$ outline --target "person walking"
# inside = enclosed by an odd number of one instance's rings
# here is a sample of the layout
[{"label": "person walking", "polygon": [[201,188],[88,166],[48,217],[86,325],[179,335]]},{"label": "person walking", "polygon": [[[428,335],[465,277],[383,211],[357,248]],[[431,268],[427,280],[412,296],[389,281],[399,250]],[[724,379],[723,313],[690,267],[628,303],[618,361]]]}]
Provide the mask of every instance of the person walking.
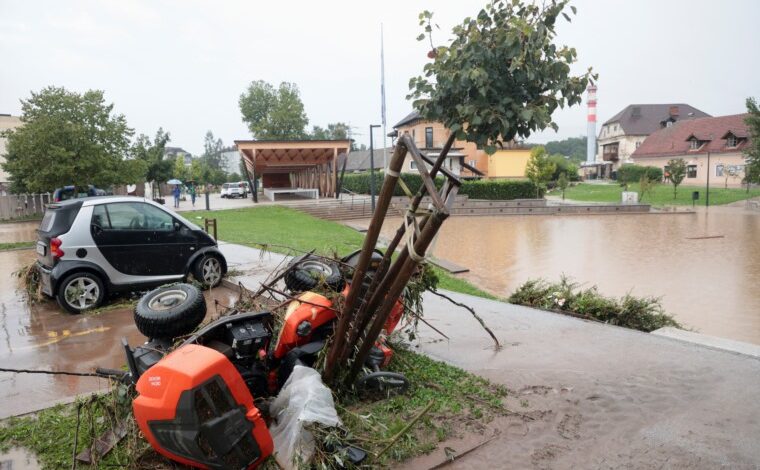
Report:
[{"label": "person walking", "polygon": [[190,183],[188,190],[189,194],[191,198],[192,207],[194,208],[195,207],[196,193],[196,189],[194,183]]},{"label": "person walking", "polygon": [[181,192],[178,184],[176,185],[175,185],[173,190],[174,202],[174,208],[179,208],[179,204],[180,196]]}]

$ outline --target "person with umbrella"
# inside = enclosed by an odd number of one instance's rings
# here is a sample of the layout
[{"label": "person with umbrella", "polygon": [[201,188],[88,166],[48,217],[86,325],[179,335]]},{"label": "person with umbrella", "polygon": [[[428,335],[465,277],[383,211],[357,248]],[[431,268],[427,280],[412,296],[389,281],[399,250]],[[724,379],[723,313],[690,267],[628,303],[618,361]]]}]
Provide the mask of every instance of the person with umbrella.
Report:
[{"label": "person with umbrella", "polygon": [[180,186],[182,183],[180,180],[176,179],[172,179],[167,182],[167,184],[175,185],[172,191],[172,193],[174,197],[174,208],[179,208],[179,204],[180,196],[181,193]]}]

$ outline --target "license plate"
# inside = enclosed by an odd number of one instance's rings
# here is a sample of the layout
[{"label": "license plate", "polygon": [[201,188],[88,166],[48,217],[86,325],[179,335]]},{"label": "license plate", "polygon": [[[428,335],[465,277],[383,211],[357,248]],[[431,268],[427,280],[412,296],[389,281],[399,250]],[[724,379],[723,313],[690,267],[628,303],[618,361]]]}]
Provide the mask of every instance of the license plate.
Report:
[{"label": "license plate", "polygon": [[37,253],[41,256],[45,256],[46,251],[46,247],[44,244],[40,243],[38,243],[36,247],[36,249]]}]

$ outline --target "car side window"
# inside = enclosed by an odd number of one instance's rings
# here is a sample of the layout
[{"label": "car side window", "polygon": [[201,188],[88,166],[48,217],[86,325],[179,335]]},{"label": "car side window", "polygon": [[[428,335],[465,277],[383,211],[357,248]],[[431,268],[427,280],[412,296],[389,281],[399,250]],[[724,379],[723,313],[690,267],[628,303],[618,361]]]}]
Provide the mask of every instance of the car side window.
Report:
[{"label": "car side window", "polygon": [[105,205],[98,205],[94,207],[92,216],[91,225],[96,226],[102,229],[110,229],[111,225],[108,216]]},{"label": "car side window", "polygon": [[173,219],[171,215],[159,209],[148,204],[142,203],[124,202],[126,203],[117,203],[107,204],[107,213],[111,225],[111,229],[118,230],[156,230],[169,231],[173,230]]}]

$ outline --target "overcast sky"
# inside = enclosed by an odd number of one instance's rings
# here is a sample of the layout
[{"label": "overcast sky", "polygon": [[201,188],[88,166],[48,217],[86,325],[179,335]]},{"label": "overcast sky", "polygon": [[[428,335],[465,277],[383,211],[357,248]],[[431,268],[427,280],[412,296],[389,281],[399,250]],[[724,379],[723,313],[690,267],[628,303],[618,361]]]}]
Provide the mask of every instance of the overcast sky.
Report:
[{"label": "overcast sky", "polygon": [[[434,1],[413,0],[372,2],[348,1],[26,1],[0,0],[0,113],[20,114],[19,100],[48,85],[63,86],[72,90],[102,89],[138,133],[154,134],[159,125],[171,133],[172,143],[196,154],[202,152],[204,132],[211,130],[227,144],[250,136],[240,117],[237,99],[248,83],[259,78],[270,82],[291,81],[299,86],[311,126],[343,121],[355,126],[356,140],[368,143],[368,124],[380,123],[380,22],[384,24],[388,128],[411,110],[406,98],[409,78],[419,73],[426,61],[426,46],[414,39],[420,33],[416,14],[425,9],[433,10],[441,29],[433,39],[440,44],[449,40],[451,27],[467,16],[475,16],[486,0]],[[579,57],[578,72],[591,65],[599,73],[598,112],[602,122],[630,103],[685,102],[713,115],[742,113],[747,96],[760,96],[760,27],[760,1],[750,0],[635,0],[576,1],[578,13],[571,25],[561,21],[558,42],[576,47]],[[586,133],[585,104],[554,114],[560,132],[549,131],[529,137],[530,142],[542,142]]]}]

